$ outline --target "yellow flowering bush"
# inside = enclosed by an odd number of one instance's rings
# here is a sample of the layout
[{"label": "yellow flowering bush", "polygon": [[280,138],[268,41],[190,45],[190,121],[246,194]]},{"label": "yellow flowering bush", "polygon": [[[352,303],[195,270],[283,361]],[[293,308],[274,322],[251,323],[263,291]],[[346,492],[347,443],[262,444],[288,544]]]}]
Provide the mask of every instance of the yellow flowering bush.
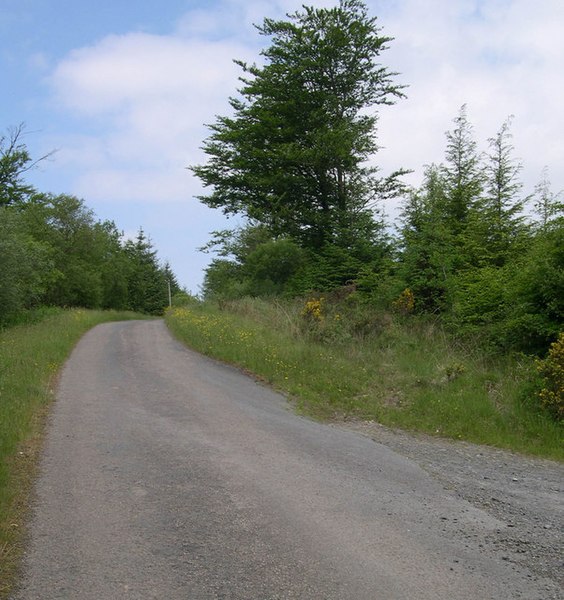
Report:
[{"label": "yellow flowering bush", "polygon": [[456,362],[458,363],[452,363],[446,366],[445,369],[446,377],[448,381],[452,381],[456,379],[465,373],[466,369],[465,365],[462,363]]},{"label": "yellow flowering bush", "polygon": [[305,304],[301,312],[301,332],[309,339],[316,342],[329,343],[339,343],[350,337],[349,327],[349,323],[344,321],[341,314],[335,311],[337,307],[331,301],[327,302],[324,297],[309,299]]},{"label": "yellow flowering bush", "polygon": [[324,316],[324,299],[325,298],[321,297],[317,299],[312,299],[307,301],[302,312],[302,316],[303,316],[307,319],[311,319],[315,321],[319,321],[323,320]]},{"label": "yellow flowering bush", "polygon": [[415,304],[415,300],[414,295],[410,288],[406,288],[392,304],[394,309],[398,312],[405,314],[409,314],[413,312]]},{"label": "yellow flowering bush", "polygon": [[557,340],[551,346],[548,355],[546,359],[537,361],[537,368],[544,380],[543,382],[544,388],[538,393],[542,406],[549,410],[557,420],[564,420],[564,332],[561,332]]}]

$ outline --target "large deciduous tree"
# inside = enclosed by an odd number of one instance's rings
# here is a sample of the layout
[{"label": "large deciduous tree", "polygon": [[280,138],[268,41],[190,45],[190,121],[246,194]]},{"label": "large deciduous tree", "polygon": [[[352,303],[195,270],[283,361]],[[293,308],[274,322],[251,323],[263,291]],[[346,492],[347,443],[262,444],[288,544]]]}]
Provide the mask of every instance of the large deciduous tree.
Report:
[{"label": "large deciduous tree", "polygon": [[391,38],[382,36],[374,18],[369,17],[364,3],[359,0],[340,0],[339,5],[331,9],[306,7],[282,20],[265,19],[258,32],[271,39],[271,45],[262,52],[264,65],[250,65],[237,61],[244,73],[239,98],[231,98],[232,115],[217,118],[203,147],[209,159],[206,164],[191,168],[211,191],[200,199],[209,206],[223,209],[226,214],[239,213],[267,226],[275,236],[290,236],[306,247],[317,249],[333,244],[354,249],[357,241],[372,240],[379,227],[371,217],[371,210],[378,198],[393,194],[401,171],[382,177],[377,176],[377,169],[366,162],[377,151],[375,106],[393,103],[403,96],[402,87],[393,82],[395,74],[379,63],[379,57]]}]

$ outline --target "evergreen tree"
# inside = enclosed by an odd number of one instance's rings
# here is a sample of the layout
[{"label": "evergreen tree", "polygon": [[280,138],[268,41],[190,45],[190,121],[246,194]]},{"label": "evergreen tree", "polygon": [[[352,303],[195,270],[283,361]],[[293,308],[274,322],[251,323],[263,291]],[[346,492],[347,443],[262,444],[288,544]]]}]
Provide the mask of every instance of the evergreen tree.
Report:
[{"label": "evergreen tree", "polygon": [[496,135],[488,140],[490,149],[484,171],[485,175],[484,195],[479,203],[480,214],[479,218],[482,226],[484,254],[488,257],[490,263],[496,266],[502,266],[507,261],[515,243],[522,239],[526,233],[526,229],[522,212],[527,199],[521,198],[522,183],[519,179],[519,174],[523,166],[512,157],[513,149],[510,130],[511,117],[505,121]]},{"label": "evergreen tree", "polygon": [[122,245],[122,234],[113,222],[105,221],[96,225],[97,230],[104,240],[102,260],[100,267],[102,286],[103,290],[102,297],[102,308],[106,309],[123,310],[128,307],[128,282],[129,264],[128,257]]},{"label": "evergreen tree", "polygon": [[399,273],[414,294],[417,309],[432,312],[444,310],[447,306],[447,291],[455,260],[453,256],[452,240],[453,236],[446,213],[447,200],[445,190],[444,171],[442,167],[431,165],[425,168],[424,183],[420,189],[411,193],[406,200],[401,216],[402,224],[400,245],[402,249]]},{"label": "evergreen tree", "polygon": [[172,298],[177,294],[183,291],[179,284],[176,276],[172,269],[170,262],[166,261],[162,269],[162,273],[167,286],[167,294],[168,298],[167,302],[172,304]]},{"label": "evergreen tree", "polygon": [[542,229],[534,236],[523,254],[515,257],[514,262],[506,267],[510,274],[505,291],[507,311],[504,319],[501,335],[505,347],[527,352],[544,353],[562,330],[564,321],[564,222],[555,220],[546,229]]},{"label": "evergreen tree", "polygon": [[542,176],[541,180],[535,189],[536,201],[534,207],[539,220],[539,226],[542,231],[546,231],[554,226],[561,226],[564,218],[564,202],[561,201],[562,191],[556,194],[552,192],[547,166],[542,170]]},{"label": "evergreen tree", "polygon": [[145,234],[141,227],[135,241],[128,241],[125,245],[125,252],[129,259],[128,288],[129,310],[151,314],[161,314],[168,303],[168,287],[164,272],[159,265],[156,252],[151,241]]},{"label": "evergreen tree", "polygon": [[445,206],[445,216],[450,230],[457,236],[464,233],[471,213],[475,207],[483,188],[483,180],[481,172],[481,163],[476,144],[473,138],[473,129],[467,118],[466,105],[463,105],[454,121],[456,127],[447,133],[446,163],[443,176],[444,180],[446,201]]}]

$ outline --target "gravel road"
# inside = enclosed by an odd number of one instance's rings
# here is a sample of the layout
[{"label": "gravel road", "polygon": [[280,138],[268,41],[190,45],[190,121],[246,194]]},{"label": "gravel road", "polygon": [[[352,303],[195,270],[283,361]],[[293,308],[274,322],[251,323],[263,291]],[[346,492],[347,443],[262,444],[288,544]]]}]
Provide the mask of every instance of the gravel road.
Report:
[{"label": "gravel road", "polygon": [[47,435],[21,585],[13,599],[168,599],[466,600],[501,599],[549,600],[562,598],[562,466],[552,463],[521,458],[493,450],[394,433],[372,424],[347,423],[326,426],[295,415],[284,398],[236,370],[187,350],[172,338],[161,320],[102,324],[84,336],[64,368]]}]

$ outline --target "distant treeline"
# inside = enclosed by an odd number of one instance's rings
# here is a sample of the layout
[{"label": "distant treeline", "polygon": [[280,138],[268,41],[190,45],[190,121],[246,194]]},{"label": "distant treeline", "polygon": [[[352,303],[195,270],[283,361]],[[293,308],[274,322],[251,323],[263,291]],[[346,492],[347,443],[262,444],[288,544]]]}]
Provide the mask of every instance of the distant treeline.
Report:
[{"label": "distant treeline", "polygon": [[93,212],[85,206],[83,201],[71,195],[56,195],[40,192],[26,182],[25,175],[35,164],[22,140],[23,128],[19,126],[0,138],[0,326],[12,322],[26,310],[44,306],[77,307],[129,310],[152,314],[160,314],[168,303],[168,284],[173,294],[179,291],[178,283],[169,265],[160,263],[150,240],[140,228],[135,240],[126,240],[113,222],[97,220]]}]

